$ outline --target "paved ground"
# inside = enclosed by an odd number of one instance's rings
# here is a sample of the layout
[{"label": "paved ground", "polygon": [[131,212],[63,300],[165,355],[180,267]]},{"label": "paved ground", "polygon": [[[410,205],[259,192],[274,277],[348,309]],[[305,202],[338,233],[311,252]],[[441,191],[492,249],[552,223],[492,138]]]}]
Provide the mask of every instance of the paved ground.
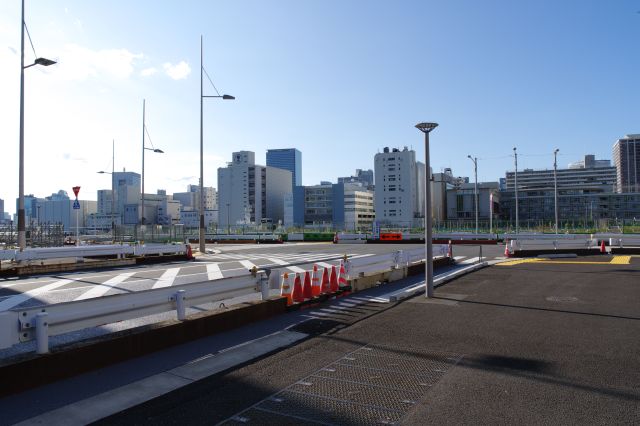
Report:
[{"label": "paved ground", "polygon": [[435,299],[415,298],[383,308],[358,306],[298,325],[290,330],[316,335],[310,339],[269,356],[197,382],[104,420],[101,424],[214,424],[225,421],[231,424],[363,424],[400,422],[411,424],[640,424],[640,258],[628,258],[629,264],[611,263],[611,256],[599,256],[585,259],[520,263],[490,267],[465,276],[437,289]]}]

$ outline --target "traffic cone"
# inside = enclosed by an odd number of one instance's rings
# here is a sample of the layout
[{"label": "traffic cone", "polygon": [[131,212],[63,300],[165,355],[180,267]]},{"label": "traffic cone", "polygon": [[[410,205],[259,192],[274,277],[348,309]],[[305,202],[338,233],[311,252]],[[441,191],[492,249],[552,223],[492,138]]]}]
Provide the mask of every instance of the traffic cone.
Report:
[{"label": "traffic cone", "polygon": [[186,256],[187,260],[193,260],[194,258],[193,254],[192,253],[192,249],[190,244],[187,244],[186,247]]},{"label": "traffic cone", "polygon": [[321,283],[319,273],[317,266],[317,265],[314,264],[312,273],[311,277],[312,291],[312,296],[315,297],[320,295],[321,293]]},{"label": "traffic cone", "polygon": [[605,241],[603,240],[601,240],[600,253],[602,254],[606,254]]},{"label": "traffic cone", "polygon": [[511,253],[510,253],[508,245],[508,241],[505,243],[505,247],[504,256],[508,258],[509,257],[511,257]]},{"label": "traffic cone", "polygon": [[335,265],[332,265],[330,276],[330,292],[334,293],[338,291],[339,289],[338,283],[338,279]]},{"label": "traffic cone", "polygon": [[321,292],[322,294],[329,293],[330,291],[329,272],[328,268],[323,268],[323,271],[321,283]]},{"label": "traffic cone", "polygon": [[294,303],[300,303],[304,301],[303,290],[301,281],[300,274],[296,273],[295,276],[293,290],[292,295],[292,299]]},{"label": "traffic cone", "polygon": [[289,278],[289,274],[285,272],[283,275],[283,279],[281,285],[281,296],[287,298],[287,304],[288,306],[292,305],[293,301],[292,298],[290,282]]},{"label": "traffic cone", "polygon": [[312,288],[311,277],[309,271],[305,271],[303,286],[303,295],[304,299],[308,299],[307,300],[312,298]]},{"label": "traffic cone", "polygon": [[339,288],[341,289],[344,287],[348,286],[348,285],[346,277],[346,273],[344,263],[344,261],[341,261],[340,265],[338,281]]},{"label": "traffic cone", "polygon": [[448,243],[448,248],[447,257],[451,259],[453,259],[452,246],[452,242],[450,239]]}]

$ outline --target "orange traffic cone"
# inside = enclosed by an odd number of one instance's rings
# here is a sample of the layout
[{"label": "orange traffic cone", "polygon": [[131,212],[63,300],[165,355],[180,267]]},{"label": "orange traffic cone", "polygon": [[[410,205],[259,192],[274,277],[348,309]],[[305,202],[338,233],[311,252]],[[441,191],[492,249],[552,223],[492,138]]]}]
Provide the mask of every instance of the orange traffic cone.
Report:
[{"label": "orange traffic cone", "polygon": [[606,254],[605,241],[603,240],[601,240],[600,253],[602,254]]},{"label": "orange traffic cone", "polygon": [[304,299],[308,299],[307,300],[312,298],[312,287],[311,278],[309,272],[310,271],[305,271],[303,286],[303,295]]},{"label": "orange traffic cone", "polygon": [[344,261],[341,261],[340,265],[338,281],[339,288],[342,288],[348,286],[348,284],[346,278],[346,273],[344,263]]},{"label": "orange traffic cone", "polygon": [[511,257],[511,253],[510,253],[508,245],[508,241],[505,243],[505,247],[504,256],[508,258],[509,257]]},{"label": "orange traffic cone", "polygon": [[300,276],[301,275],[296,273],[295,276],[293,290],[292,295],[292,299],[294,303],[300,303],[304,301],[303,290]]},{"label": "orange traffic cone", "polygon": [[453,258],[452,247],[452,242],[450,239],[448,243],[448,248],[447,257],[451,259]]},{"label": "orange traffic cone", "polygon": [[312,296],[315,297],[320,295],[321,293],[321,283],[319,273],[317,266],[317,265],[314,264],[312,273],[311,277],[312,291]]},{"label": "orange traffic cone", "polygon": [[329,293],[330,291],[329,272],[328,268],[324,268],[323,271],[321,285],[321,292],[322,294]]},{"label": "orange traffic cone", "polygon": [[338,279],[335,265],[332,265],[330,276],[330,292],[334,293],[338,291],[339,289],[338,283]]},{"label": "orange traffic cone", "polygon": [[187,260],[193,260],[194,258],[193,254],[192,253],[192,249],[190,244],[187,244],[186,247],[186,256]]},{"label": "orange traffic cone", "polygon": [[281,286],[281,296],[287,298],[287,304],[288,306],[292,305],[293,301],[292,298],[290,282],[289,278],[289,274],[285,272],[283,276],[283,278]]}]

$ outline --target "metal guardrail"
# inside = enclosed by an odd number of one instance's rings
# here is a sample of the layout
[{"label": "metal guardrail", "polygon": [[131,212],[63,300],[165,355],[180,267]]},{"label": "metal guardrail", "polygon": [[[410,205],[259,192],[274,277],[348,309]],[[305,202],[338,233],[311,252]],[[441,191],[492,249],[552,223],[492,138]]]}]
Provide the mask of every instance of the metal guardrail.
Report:
[{"label": "metal guardrail", "polygon": [[479,234],[471,233],[435,233],[432,238],[440,240],[492,240],[497,238],[497,234],[493,233],[477,233]]},{"label": "metal guardrail", "polygon": [[187,244],[173,244],[171,245],[94,245],[44,248],[30,248],[23,251],[15,250],[0,250],[0,259],[5,260],[22,261],[41,260],[78,257],[76,258],[107,256],[114,256],[121,258],[131,255],[133,256],[156,255],[179,254],[187,254]]},{"label": "metal guardrail", "polygon": [[597,240],[589,238],[583,238],[581,239],[516,239],[510,240],[510,246],[511,252],[518,250],[530,250],[559,249],[585,249],[596,248],[598,244]]},{"label": "metal guardrail", "polygon": [[629,247],[640,247],[640,237],[636,236],[637,237],[626,237],[622,236],[624,237],[609,238],[609,242],[611,247],[616,247],[620,248]]},{"label": "metal guardrail", "polygon": [[255,292],[262,292],[263,299],[268,298],[267,275],[262,271],[258,271],[255,275],[251,275],[185,284],[177,286],[107,296],[83,300],[5,311],[0,313],[0,348],[6,348],[18,343],[37,340],[37,353],[48,353],[48,337],[83,329],[170,311],[176,310],[178,320],[186,320],[186,306],[195,306],[245,295]]}]

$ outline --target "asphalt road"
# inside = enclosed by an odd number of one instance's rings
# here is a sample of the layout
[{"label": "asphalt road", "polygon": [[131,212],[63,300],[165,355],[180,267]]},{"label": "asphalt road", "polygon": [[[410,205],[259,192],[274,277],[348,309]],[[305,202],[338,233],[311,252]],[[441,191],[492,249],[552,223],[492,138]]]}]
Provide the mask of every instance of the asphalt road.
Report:
[{"label": "asphalt road", "polygon": [[389,424],[397,422],[410,424],[640,424],[640,288],[639,284],[640,258],[616,258],[601,256],[574,260],[512,262],[504,266],[493,266],[457,279],[436,290],[436,299],[417,297],[386,307],[359,306],[299,324],[291,330],[311,334],[311,338],[278,352],[202,380],[101,421],[105,425],[136,424],[318,424]]},{"label": "asphalt road", "polygon": [[[359,257],[418,247],[421,245],[359,245],[312,243],[295,243],[293,244],[271,245],[244,244],[240,245],[209,245],[207,249],[216,253],[198,256],[195,262],[186,261],[68,273],[64,273],[16,279],[0,279],[0,311],[23,307],[30,307],[143,290],[235,276],[246,275],[253,266],[288,269],[293,272],[311,269],[314,263],[324,266],[338,265],[341,257],[346,254],[350,257]],[[478,246],[470,247],[456,246],[454,254],[459,262],[473,262],[477,259],[479,251]],[[496,246],[485,246],[482,255],[492,257],[501,255],[501,249]]]}]

